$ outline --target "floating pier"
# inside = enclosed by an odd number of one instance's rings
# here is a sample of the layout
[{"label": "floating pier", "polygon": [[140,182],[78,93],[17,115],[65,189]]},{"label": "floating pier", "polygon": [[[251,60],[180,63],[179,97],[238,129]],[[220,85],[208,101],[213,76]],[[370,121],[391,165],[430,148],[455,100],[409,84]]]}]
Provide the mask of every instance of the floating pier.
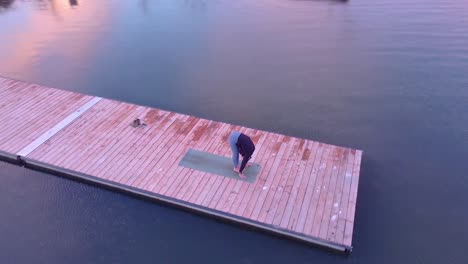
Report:
[{"label": "floating pier", "polygon": [[[26,166],[150,199],[273,233],[339,251],[351,251],[362,151],[322,143],[161,110],[27,83],[0,77],[0,155],[7,159],[13,157]],[[227,139],[232,130],[238,130],[250,136],[257,146],[252,160],[253,166],[246,169],[247,180],[242,180],[231,170],[230,149]]]}]

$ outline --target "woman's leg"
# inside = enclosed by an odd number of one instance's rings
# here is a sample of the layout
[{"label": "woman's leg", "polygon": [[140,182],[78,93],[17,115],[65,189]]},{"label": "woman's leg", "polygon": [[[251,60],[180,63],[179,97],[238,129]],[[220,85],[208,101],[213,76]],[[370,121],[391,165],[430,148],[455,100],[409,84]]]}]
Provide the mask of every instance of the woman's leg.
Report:
[{"label": "woman's leg", "polygon": [[238,167],[239,161],[239,151],[237,145],[238,138],[240,134],[239,132],[232,132],[230,136],[229,137],[229,143],[231,148],[232,154],[232,160],[234,168],[235,171]]}]

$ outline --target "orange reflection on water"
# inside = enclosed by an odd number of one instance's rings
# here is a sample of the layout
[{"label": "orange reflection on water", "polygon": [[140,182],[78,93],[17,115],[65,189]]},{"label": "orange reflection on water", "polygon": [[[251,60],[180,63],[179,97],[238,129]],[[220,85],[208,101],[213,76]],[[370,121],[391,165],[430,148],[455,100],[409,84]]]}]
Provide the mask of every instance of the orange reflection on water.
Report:
[{"label": "orange reflection on water", "polygon": [[[78,0],[51,0],[47,1],[19,1],[12,5],[27,5],[16,9],[14,7],[3,15],[8,16],[15,22],[9,25],[11,31],[8,41],[2,45],[0,52],[0,72],[13,75],[17,72],[33,77],[40,72],[40,60],[49,56],[58,57],[63,64],[72,63],[78,63],[92,55],[93,48],[98,38],[98,30],[90,30],[83,34],[79,30],[83,27],[91,27],[102,24],[104,20],[109,19],[109,13],[104,5],[93,5],[91,1],[80,1],[78,6]],[[56,46],[66,47],[66,49],[52,50]]]}]

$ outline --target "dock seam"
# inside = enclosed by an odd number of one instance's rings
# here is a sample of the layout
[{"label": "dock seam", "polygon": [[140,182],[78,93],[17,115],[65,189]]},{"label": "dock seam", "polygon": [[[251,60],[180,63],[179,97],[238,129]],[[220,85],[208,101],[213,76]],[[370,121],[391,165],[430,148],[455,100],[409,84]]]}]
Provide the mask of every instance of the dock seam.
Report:
[{"label": "dock seam", "polygon": [[17,153],[17,157],[25,157],[39,147],[46,141],[55,135],[67,126],[78,118],[84,113],[99,102],[103,98],[99,97],[94,97],[75,111],[69,115],[50,129],[37,138],[32,142]]}]

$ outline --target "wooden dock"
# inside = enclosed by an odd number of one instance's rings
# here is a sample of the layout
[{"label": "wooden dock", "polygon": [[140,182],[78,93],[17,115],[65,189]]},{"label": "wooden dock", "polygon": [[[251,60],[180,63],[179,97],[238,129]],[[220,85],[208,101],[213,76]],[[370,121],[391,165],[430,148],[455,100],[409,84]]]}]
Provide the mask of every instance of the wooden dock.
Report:
[{"label": "wooden dock", "polygon": [[[210,213],[226,219],[338,250],[351,251],[352,239],[362,151],[350,149],[258,130],[198,118],[190,116],[41,86],[0,77],[0,150],[17,155],[21,159],[36,161],[56,168],[91,176],[105,184],[115,183],[119,186],[172,201],[192,209]],[[261,169],[254,183],[179,166],[180,159],[191,149],[227,157],[231,155],[227,138],[232,130],[238,130],[252,137],[257,147],[252,161],[261,165]],[[141,119],[147,125],[136,127],[130,125],[135,118]]]}]

